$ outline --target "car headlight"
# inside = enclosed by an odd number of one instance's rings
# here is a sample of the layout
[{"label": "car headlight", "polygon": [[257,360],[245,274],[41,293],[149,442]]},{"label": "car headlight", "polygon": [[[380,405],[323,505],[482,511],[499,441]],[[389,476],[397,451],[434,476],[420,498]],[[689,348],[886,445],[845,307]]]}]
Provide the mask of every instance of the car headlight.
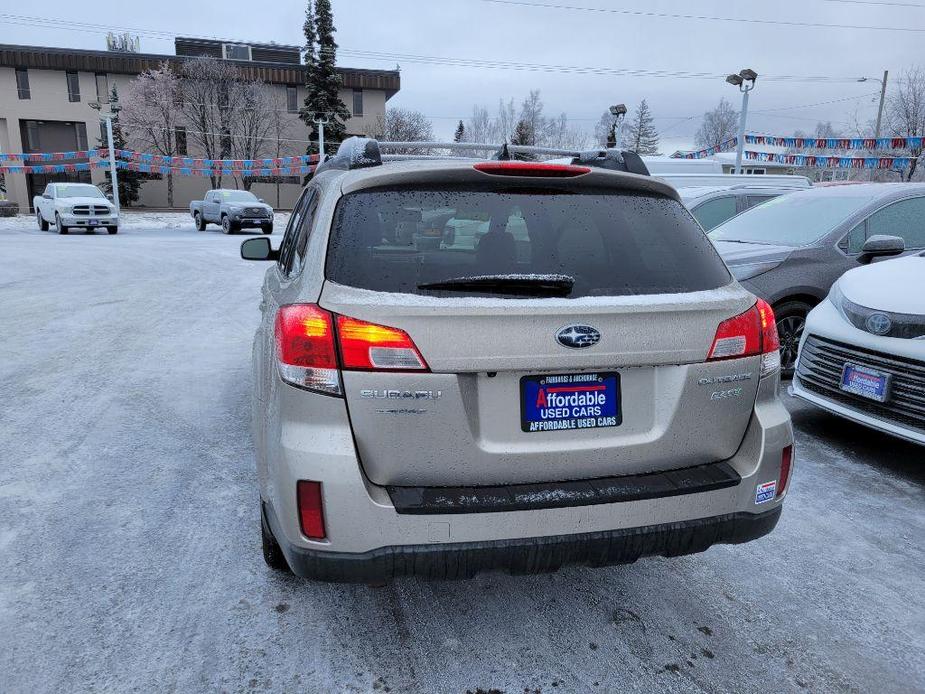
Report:
[{"label": "car headlight", "polygon": [[831,287],[827,299],[836,309],[841,316],[847,321],[852,322],[846,312],[848,302],[841,290],[839,281],[836,281]]},{"label": "car headlight", "polygon": [[780,259],[775,261],[735,265],[729,266],[731,271],[736,280],[741,281],[753,278],[777,267],[782,263]]}]

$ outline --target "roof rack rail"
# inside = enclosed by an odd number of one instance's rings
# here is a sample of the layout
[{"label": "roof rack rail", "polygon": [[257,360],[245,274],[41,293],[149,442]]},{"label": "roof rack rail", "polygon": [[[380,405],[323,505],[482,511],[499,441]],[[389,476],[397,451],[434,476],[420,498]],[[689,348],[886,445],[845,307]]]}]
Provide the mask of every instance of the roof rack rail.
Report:
[{"label": "roof rack rail", "polygon": [[[641,157],[633,152],[610,149],[583,151],[574,149],[541,147],[526,145],[460,142],[412,141],[397,142],[393,141],[378,141],[372,138],[354,137],[344,139],[333,156],[327,156],[317,168],[316,173],[326,170],[350,170],[381,165],[385,161],[416,159],[452,159],[454,153],[472,153],[467,158],[482,159],[486,153],[491,160],[514,160],[518,154],[523,155],[571,158],[574,164],[644,175],[651,175]],[[408,154],[409,149],[424,150],[418,154]],[[390,150],[400,150],[392,154],[382,154]],[[484,153],[481,157],[475,153]]]}]

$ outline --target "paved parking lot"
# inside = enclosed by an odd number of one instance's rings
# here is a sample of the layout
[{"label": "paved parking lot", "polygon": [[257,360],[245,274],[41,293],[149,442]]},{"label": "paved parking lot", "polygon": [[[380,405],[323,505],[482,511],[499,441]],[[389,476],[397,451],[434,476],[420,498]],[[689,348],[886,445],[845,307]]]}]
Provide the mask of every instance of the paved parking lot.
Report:
[{"label": "paved parking lot", "polygon": [[240,238],[197,232],[183,218],[148,229],[140,216],[117,236],[41,233],[30,219],[0,224],[0,691],[370,691],[471,692],[698,691],[924,691],[925,678],[925,450],[860,428],[792,401],[798,455],[792,491],[776,532],[749,545],[713,548],[704,554],[605,569],[574,568],[543,576],[486,575],[467,582],[436,583],[405,579],[384,588],[315,584],[269,572],[260,555],[256,482],[249,431],[250,350],[264,266],[238,259]]}]

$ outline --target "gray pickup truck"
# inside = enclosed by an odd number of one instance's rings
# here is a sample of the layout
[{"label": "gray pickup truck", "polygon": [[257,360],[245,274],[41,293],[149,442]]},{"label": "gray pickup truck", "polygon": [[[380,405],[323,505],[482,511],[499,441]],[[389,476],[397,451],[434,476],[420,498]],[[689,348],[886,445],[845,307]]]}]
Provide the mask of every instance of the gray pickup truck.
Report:
[{"label": "gray pickup truck", "polygon": [[190,202],[190,211],[198,231],[204,231],[209,223],[219,224],[223,232],[227,234],[236,232],[244,228],[260,228],[264,234],[271,234],[273,230],[274,209],[249,191],[229,189],[215,189],[207,192],[203,200]]}]

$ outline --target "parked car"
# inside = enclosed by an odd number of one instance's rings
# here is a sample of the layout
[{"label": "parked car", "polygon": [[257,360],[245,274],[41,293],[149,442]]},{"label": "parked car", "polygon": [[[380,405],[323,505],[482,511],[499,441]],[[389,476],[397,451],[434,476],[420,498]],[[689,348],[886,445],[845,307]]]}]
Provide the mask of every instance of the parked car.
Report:
[{"label": "parked car", "polygon": [[834,281],[849,269],[897,254],[894,248],[864,245],[871,236],[888,235],[902,238],[907,253],[925,248],[925,183],[873,183],[796,191],[774,199],[733,218],[708,233],[736,277],[746,289],[769,302],[774,309],[781,343],[781,357],[784,376],[791,376],[796,363],[797,351],[809,311],[826,297]]},{"label": "parked car", "polygon": [[274,211],[272,207],[248,191],[227,189],[215,189],[207,192],[203,200],[190,202],[190,211],[198,231],[204,231],[209,223],[219,224],[224,234],[234,233],[245,228],[260,228],[264,234],[271,234],[273,230]]},{"label": "parked car", "polygon": [[736,215],[746,210],[797,189],[795,188],[770,187],[757,184],[737,184],[733,185],[677,187],[682,201],[705,230],[709,231]]},{"label": "parked car", "polygon": [[[793,460],[790,416],[779,398],[778,345],[771,309],[736,283],[700,227],[683,207],[674,188],[651,178],[582,165],[512,161],[424,160],[381,163],[376,141],[350,138],[318,170],[295,206],[278,251],[267,238],[248,239],[240,249],[244,259],[275,261],[266,272],[261,301],[262,320],[255,336],[253,422],[260,490],[264,557],[271,567],[323,580],[378,582],[404,573],[461,578],[489,568],[523,572],[548,571],[570,563],[602,565],[703,551],[714,543],[742,543],[770,532],[780,516]],[[449,228],[488,222],[487,233],[456,234],[451,243],[434,244],[417,225],[439,216]]]},{"label": "parked car", "polygon": [[925,445],[925,253],[848,271],[834,284],[827,299],[809,313],[801,344],[796,374],[790,388],[791,394],[838,415],[874,429]]},{"label": "parked car", "polygon": [[103,227],[112,235],[118,232],[119,216],[114,206],[98,187],[84,183],[55,182],[47,184],[42,195],[33,196],[33,206],[39,228],[43,231],[47,231],[50,224],[54,224],[59,234],[67,234],[70,228],[83,228],[88,230]]}]

